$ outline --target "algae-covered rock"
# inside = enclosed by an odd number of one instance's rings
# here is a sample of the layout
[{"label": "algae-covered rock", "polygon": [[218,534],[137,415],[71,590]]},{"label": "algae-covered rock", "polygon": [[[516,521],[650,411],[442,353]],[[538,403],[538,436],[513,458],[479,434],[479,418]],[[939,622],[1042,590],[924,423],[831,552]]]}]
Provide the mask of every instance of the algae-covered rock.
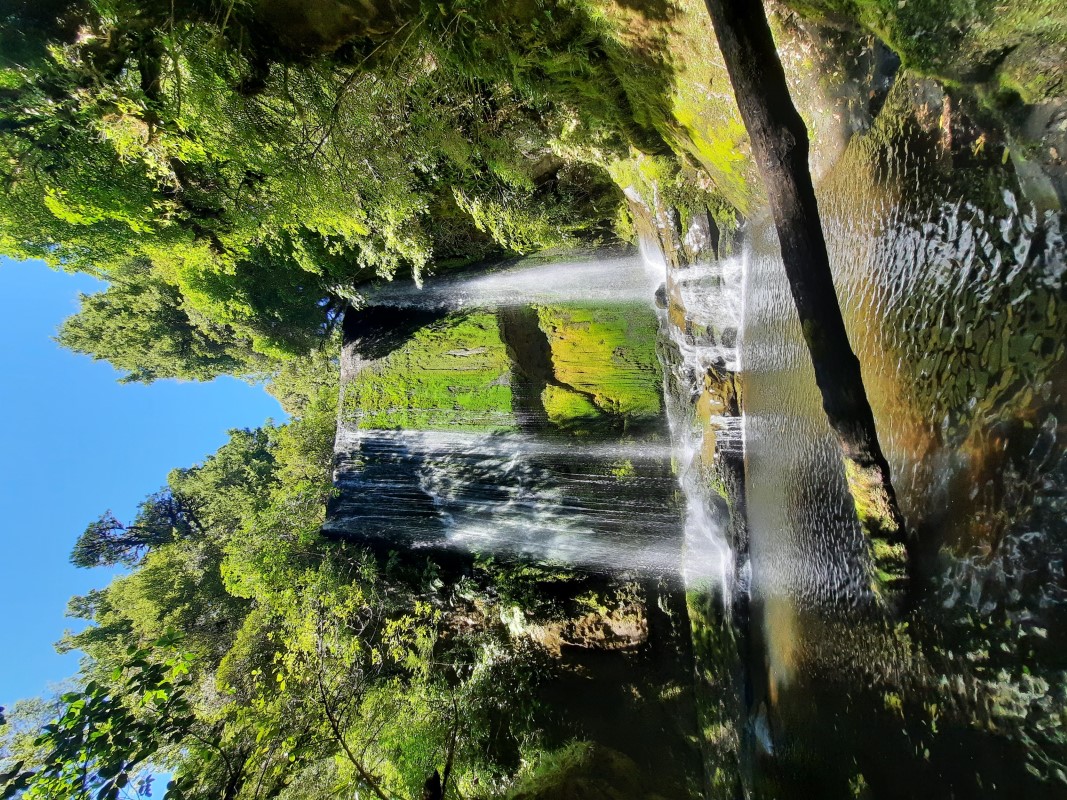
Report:
[{"label": "algae-covered rock", "polygon": [[541,409],[556,429],[579,434],[616,430],[658,421],[662,410],[660,395],[661,373],[655,353],[656,321],[650,310],[637,305],[526,307],[532,325],[520,326],[523,308],[450,313],[419,326],[387,348],[368,335],[349,345],[357,349],[346,360],[360,363],[346,372],[342,418],[365,429],[392,429],[492,431],[515,430],[521,416]]},{"label": "algae-covered rock", "polygon": [[637,587],[629,584],[580,598],[570,604],[569,612],[562,618],[516,625],[516,611],[521,616],[521,612],[516,609],[511,612],[510,627],[526,635],[557,657],[567,647],[599,651],[634,650],[648,642],[648,613],[643,597]]},{"label": "algae-covered rock", "polygon": [[343,414],[363,428],[410,429],[507,430],[514,428],[510,379],[511,365],[493,312],[453,313],[419,329],[406,341],[384,357],[365,365],[345,388]]},{"label": "algae-covered rock", "polygon": [[590,396],[573,390],[564,386],[548,385],[542,394],[542,402],[549,421],[562,430],[580,434],[592,432],[607,421],[605,413],[596,404]]},{"label": "algae-covered rock", "polygon": [[657,420],[662,412],[661,393],[662,376],[655,351],[656,321],[650,311],[639,306],[546,306],[538,309],[540,324],[550,344],[555,385],[548,387],[544,397],[546,410],[551,420],[562,427],[588,424],[598,412],[612,418],[618,427]]}]

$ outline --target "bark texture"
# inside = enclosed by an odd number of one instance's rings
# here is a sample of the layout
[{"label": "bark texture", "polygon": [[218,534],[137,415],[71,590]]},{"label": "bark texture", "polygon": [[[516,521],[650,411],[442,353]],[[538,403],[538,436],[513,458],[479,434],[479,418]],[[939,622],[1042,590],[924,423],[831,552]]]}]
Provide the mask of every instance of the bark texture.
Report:
[{"label": "bark texture", "polygon": [[828,420],[838,439],[845,461],[845,472],[860,522],[868,536],[873,571],[871,587],[882,599],[894,605],[902,597],[907,573],[905,524],[892,486],[889,467],[878,441],[873,413],[863,385],[859,361],[850,346],[834,284],[808,162],[809,142],[806,127],[793,104],[761,0],[705,0],[766,190],[780,242],[784,265]]}]

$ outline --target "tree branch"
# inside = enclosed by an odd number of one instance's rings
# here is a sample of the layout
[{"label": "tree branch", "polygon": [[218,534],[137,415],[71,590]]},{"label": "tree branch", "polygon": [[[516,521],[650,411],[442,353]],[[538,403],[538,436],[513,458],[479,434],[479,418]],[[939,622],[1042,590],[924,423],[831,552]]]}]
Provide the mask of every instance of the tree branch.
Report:
[{"label": "tree branch", "polygon": [[354,754],[349,747],[332,711],[330,703],[323,685],[321,673],[316,676],[316,680],[322,700],[324,711],[329,722],[335,738],[341,746],[347,757],[356,769],[361,779],[380,800],[391,800],[391,798],[383,792],[378,783]]}]

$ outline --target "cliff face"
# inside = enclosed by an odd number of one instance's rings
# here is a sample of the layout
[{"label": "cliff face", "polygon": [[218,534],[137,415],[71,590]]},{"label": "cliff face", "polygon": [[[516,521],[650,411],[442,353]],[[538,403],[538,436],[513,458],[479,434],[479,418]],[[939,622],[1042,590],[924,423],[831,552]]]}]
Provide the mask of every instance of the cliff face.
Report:
[{"label": "cliff face", "polygon": [[789,0],[784,4],[832,25],[871,32],[895,49],[908,67],[955,84],[968,84],[987,94],[1016,92],[1023,101],[1030,104],[1047,102],[1064,96],[1064,65],[1067,61],[1067,33],[1063,3],[1023,0],[1008,5],[982,0],[961,3],[957,0],[913,0],[907,3],[886,3],[875,0]]},{"label": "cliff face", "polygon": [[[655,318],[646,306],[576,304],[433,312],[382,308],[360,311],[346,327],[335,475],[341,492],[333,502],[328,530],[383,537],[400,543],[409,533],[422,543],[576,562],[594,568],[611,547],[630,554],[634,564],[677,572],[679,563],[660,550],[674,522],[673,490],[662,405],[662,374],[655,353]],[[628,566],[617,555],[607,563]]]},{"label": "cliff face", "polygon": [[577,737],[593,749],[552,779],[566,785],[628,787],[632,773],[657,776],[656,794],[689,798],[699,792],[701,766],[695,742],[689,630],[680,575],[682,531],[662,404],[662,374],[656,354],[657,323],[650,306],[581,302],[426,312],[393,308],[363,309],[346,325],[335,477],[336,491],[324,530],[330,536],[364,543],[402,563],[432,562],[440,581],[465,588],[453,594],[443,618],[449,639],[471,629],[500,629],[519,659],[546,660],[548,677],[530,697],[515,698],[516,708],[537,702],[546,743],[560,745]]},{"label": "cliff face", "polygon": [[507,306],[497,309],[431,312],[381,308],[354,312],[346,329],[342,419],[343,425],[379,430],[457,430],[487,432],[537,429],[544,435],[591,436],[655,429],[662,424],[661,373],[655,352],[656,320],[647,307],[579,302],[561,305]]}]

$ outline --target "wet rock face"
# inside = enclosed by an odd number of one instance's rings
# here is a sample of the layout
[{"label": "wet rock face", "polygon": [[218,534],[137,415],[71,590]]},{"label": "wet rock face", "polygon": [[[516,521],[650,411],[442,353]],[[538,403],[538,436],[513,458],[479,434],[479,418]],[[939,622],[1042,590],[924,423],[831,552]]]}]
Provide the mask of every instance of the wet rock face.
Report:
[{"label": "wet rock face", "polygon": [[[603,570],[678,570],[678,520],[661,401],[662,378],[655,352],[656,320],[646,306],[588,303],[514,306],[444,312],[371,306],[346,317],[338,433],[335,445],[335,482],[339,491],[331,501],[325,530],[336,536],[462,552],[490,553]],[[598,638],[588,631],[573,641]]]},{"label": "wet rock face", "polygon": [[563,620],[558,620],[529,625],[525,631],[528,636],[555,656],[560,656],[566,647],[605,652],[636,649],[647,643],[649,637],[647,609],[644,600],[637,595],[630,586],[603,599],[609,604],[583,614],[579,613]]},{"label": "wet rock face", "polygon": [[640,646],[648,640],[648,626],[646,613],[643,603],[634,603],[602,613],[590,613],[574,621],[563,630],[563,645],[570,646],[606,650],[632,649]]},{"label": "wet rock face", "polygon": [[[1034,202],[1040,207],[1062,210],[1067,207],[1067,99],[1057,99],[1033,106],[1029,111],[1024,129],[1025,140],[1030,144],[1030,155],[1047,182],[1047,186],[1038,178],[1038,186],[1045,189]],[[1021,169],[1016,156],[1016,168],[1021,177],[1027,170],[1024,165]],[[1048,187],[1056,194],[1054,198],[1049,196]]]},{"label": "wet rock face", "polygon": [[885,3],[874,0],[784,0],[784,5],[795,9],[809,19],[817,19],[846,30],[875,32],[887,38],[887,44],[902,57],[907,66],[956,84],[969,84],[987,91],[1014,92],[1026,103],[1040,102],[1064,94],[1067,47],[1063,26],[1052,21],[1062,8],[1039,0],[1021,0],[1008,4],[982,0],[971,2],[913,0],[905,3]]}]

